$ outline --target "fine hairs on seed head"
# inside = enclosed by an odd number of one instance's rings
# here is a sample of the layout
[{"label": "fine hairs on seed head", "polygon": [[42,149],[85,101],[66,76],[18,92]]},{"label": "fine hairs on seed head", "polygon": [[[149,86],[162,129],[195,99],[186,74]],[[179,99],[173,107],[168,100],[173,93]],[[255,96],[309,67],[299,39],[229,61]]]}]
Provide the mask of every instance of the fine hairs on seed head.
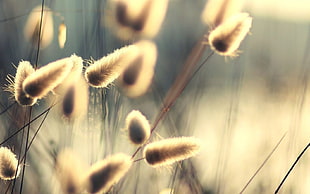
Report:
[{"label": "fine hairs on seed head", "polygon": [[18,160],[17,160],[15,155],[9,148],[5,147],[0,147],[0,179],[7,180],[11,180],[19,176],[20,172],[20,165],[18,165]]},{"label": "fine hairs on seed head", "polygon": [[200,140],[196,138],[192,137],[175,137],[177,138],[172,138],[166,139],[151,143],[146,145],[144,149],[144,157],[147,163],[152,166],[155,167],[169,165],[175,162],[183,160],[191,157],[195,155],[199,152],[200,148]]},{"label": "fine hairs on seed head", "polygon": [[30,62],[26,61],[20,61],[16,71],[15,77],[10,75],[6,78],[9,83],[5,89],[7,91],[13,94],[14,97],[18,104],[24,106],[30,106],[34,105],[37,101],[37,98],[33,98],[27,95],[26,94],[23,90],[22,87],[22,85],[25,79],[30,75],[35,72],[35,71]]},{"label": "fine hairs on seed head", "polygon": [[73,65],[71,60],[69,58],[65,58],[50,63],[44,66],[37,70],[26,78],[23,83],[23,89],[25,93],[29,96],[33,98],[43,98],[49,92],[61,83],[68,75],[71,70]]},{"label": "fine hairs on seed head", "polygon": [[223,23],[213,30],[210,33],[208,37],[208,42],[213,50],[217,52],[219,54],[225,56],[230,56],[232,57],[236,55],[237,50],[239,47],[242,41],[248,33],[251,27],[252,23],[252,19],[249,15],[248,13],[239,13],[234,15],[228,19]]},{"label": "fine hairs on seed head", "polygon": [[124,68],[125,68],[123,64],[118,61],[128,52],[136,49],[134,45],[128,45],[130,46],[125,46],[119,49],[118,49],[104,57],[98,60],[93,62],[90,66],[86,68],[85,74],[85,78],[89,85],[93,87],[102,88],[106,87],[116,79],[120,75]]}]

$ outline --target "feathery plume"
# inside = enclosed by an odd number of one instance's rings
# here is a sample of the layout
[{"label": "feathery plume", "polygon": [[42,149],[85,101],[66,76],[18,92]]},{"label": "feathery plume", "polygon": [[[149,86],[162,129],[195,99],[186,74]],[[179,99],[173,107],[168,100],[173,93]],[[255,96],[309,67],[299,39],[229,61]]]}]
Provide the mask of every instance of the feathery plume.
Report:
[{"label": "feathery plume", "polygon": [[243,6],[243,0],[208,0],[206,4],[201,17],[204,23],[208,25],[212,29],[216,28],[218,26],[231,16],[241,11],[241,9]]},{"label": "feathery plume", "polygon": [[8,87],[7,91],[12,92],[14,95],[15,100],[21,105],[24,106],[30,106],[34,105],[37,101],[37,98],[28,97],[25,93],[22,88],[22,85],[25,79],[35,71],[30,62],[26,61],[21,61],[18,66],[17,69],[15,77],[8,77],[8,80],[10,83]]},{"label": "feathery plume", "polygon": [[84,167],[79,160],[70,149],[65,149],[59,153],[57,157],[56,164],[56,174],[59,181],[62,189],[64,193],[69,194],[75,194],[79,193],[86,188],[86,175]]},{"label": "feathery plume", "polygon": [[108,191],[112,185],[116,183],[122,178],[132,165],[132,161],[130,156],[120,153],[111,156],[94,164],[91,168],[89,173],[88,178],[89,185],[88,192],[93,193],[103,193]]},{"label": "feathery plume", "polygon": [[165,17],[168,5],[168,0],[133,0],[129,1],[125,0],[111,0],[110,5],[112,10],[112,14],[108,16],[108,25],[115,28],[119,37],[123,39],[130,39],[134,37],[145,36],[151,38],[157,35],[158,32]]},{"label": "feathery plume", "polygon": [[[32,10],[29,16],[24,29],[24,35],[27,40],[31,42],[33,46],[37,46],[37,43],[39,39],[40,22],[41,18],[41,9],[42,9],[41,5],[39,5]],[[44,6],[43,10],[43,14],[41,31],[41,35],[40,48],[42,49],[46,47],[52,42],[53,38],[53,19],[51,10],[48,7]]]},{"label": "feathery plume", "polygon": [[67,75],[63,81],[52,90],[52,92],[57,94],[59,95],[63,95],[72,84],[74,84],[79,81],[80,78],[82,74],[83,66],[83,59],[80,57],[74,54],[67,59],[71,60],[72,64],[72,67],[69,74]]},{"label": "feathery plume", "polygon": [[131,51],[131,53],[135,53],[137,48],[133,45],[129,45],[116,50],[108,55],[95,62],[88,67],[85,72],[85,77],[87,82],[93,87],[106,87],[111,83],[120,75],[124,68],[125,68],[123,64],[118,61],[128,52]]},{"label": "feathery plume", "polygon": [[63,23],[62,22],[59,26],[58,31],[58,40],[59,46],[60,48],[64,48],[64,47],[66,40],[66,25]]},{"label": "feathery plume", "polygon": [[172,163],[186,159],[195,155],[199,152],[200,146],[200,140],[196,138],[192,137],[180,137],[176,138],[172,138],[166,139],[148,144],[144,149],[144,157],[147,163],[152,166],[155,167],[172,164]]},{"label": "feathery plume", "polygon": [[140,111],[134,110],[127,115],[126,120],[126,128],[128,131],[131,142],[137,145],[139,145],[143,144],[147,141],[150,136],[150,126],[149,122],[146,118]]},{"label": "feathery plume", "polygon": [[69,73],[72,68],[72,62],[69,58],[65,58],[50,63],[43,67],[42,67],[30,75],[24,80],[23,85],[23,89],[26,94],[34,98],[40,98],[44,97],[47,93],[53,89],[63,81]]},{"label": "feathery plume", "polygon": [[16,158],[15,154],[8,148],[4,147],[0,147],[0,179],[7,180],[11,180],[15,178],[15,176],[18,177],[20,172],[20,166],[18,165],[18,161]]},{"label": "feathery plume", "polygon": [[63,114],[66,118],[70,119],[75,118],[80,118],[85,115],[87,111],[88,103],[88,86],[86,82],[82,76],[80,76],[80,77],[77,81],[67,88],[67,90],[64,95],[63,100],[62,106]]},{"label": "feathery plume", "polygon": [[122,88],[123,92],[130,97],[138,97],[144,94],[148,89],[152,81],[154,73],[154,68],[156,63],[157,55],[157,50],[156,45],[151,41],[143,40],[136,43],[135,44],[139,50],[139,54],[133,54],[129,53],[121,59],[121,63],[127,63],[125,70],[122,73],[117,80],[117,85]]},{"label": "feathery plume", "polygon": [[213,50],[217,52],[219,54],[225,56],[235,56],[238,49],[241,43],[241,42],[249,31],[251,27],[252,23],[252,19],[249,15],[248,13],[239,13],[234,15],[228,19],[212,31],[210,33],[208,37],[208,42]]}]

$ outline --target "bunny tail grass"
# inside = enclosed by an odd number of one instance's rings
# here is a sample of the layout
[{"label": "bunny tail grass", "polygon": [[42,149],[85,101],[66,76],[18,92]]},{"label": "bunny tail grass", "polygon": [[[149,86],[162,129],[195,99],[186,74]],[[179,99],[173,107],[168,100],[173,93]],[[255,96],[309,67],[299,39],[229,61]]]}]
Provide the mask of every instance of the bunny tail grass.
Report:
[{"label": "bunny tail grass", "polygon": [[150,125],[148,121],[144,115],[139,111],[135,110],[133,110],[127,115],[126,120],[126,129],[128,130],[129,136],[130,141],[134,144],[139,145],[143,144],[147,141],[150,136]]},{"label": "bunny tail grass", "polygon": [[120,58],[122,58],[128,51],[136,49],[135,46],[131,45],[130,46],[126,46],[116,50],[108,55],[95,62],[88,67],[85,72],[85,76],[86,80],[90,86],[95,87],[106,87],[116,79],[121,73],[125,67],[122,63],[119,63]]},{"label": "bunny tail grass", "polygon": [[196,138],[192,137],[179,137],[175,138],[172,138],[166,139],[148,144],[144,149],[144,157],[147,163],[152,166],[155,167],[167,165],[169,165],[175,162],[183,160],[191,157],[195,155],[199,152],[200,148],[200,140]]},{"label": "bunny tail grass", "polygon": [[68,75],[70,71],[72,68],[72,62],[69,58],[65,58],[50,63],[34,72],[34,73],[30,75],[24,80],[23,85],[23,89],[26,94],[31,97],[36,98],[42,98],[49,92],[62,82]]},{"label": "bunny tail grass", "polygon": [[26,61],[21,61],[18,66],[17,69],[17,71],[14,80],[14,91],[13,91],[15,99],[20,105],[26,106],[30,106],[34,105],[37,101],[37,98],[33,98],[26,95],[22,88],[22,85],[25,79],[30,75],[35,72],[35,71],[30,62]]},{"label": "bunny tail grass", "polygon": [[4,147],[0,147],[0,179],[7,180],[11,180],[19,176],[20,172],[20,166],[18,165],[18,161],[16,158],[15,154],[8,148]]},{"label": "bunny tail grass", "polygon": [[248,16],[250,15],[247,13],[240,13],[236,14],[220,25],[212,31],[210,33],[208,38],[208,42],[213,50],[217,53],[224,56],[235,56],[238,49],[242,41],[250,30],[252,23],[252,18]]},{"label": "bunny tail grass", "polygon": [[131,166],[132,165],[132,161],[130,156],[123,154],[119,153],[111,156],[105,159],[94,164],[91,168],[88,175],[88,181],[89,183],[88,192],[93,193],[102,193],[106,192],[110,189],[112,185],[116,183],[124,176]]}]

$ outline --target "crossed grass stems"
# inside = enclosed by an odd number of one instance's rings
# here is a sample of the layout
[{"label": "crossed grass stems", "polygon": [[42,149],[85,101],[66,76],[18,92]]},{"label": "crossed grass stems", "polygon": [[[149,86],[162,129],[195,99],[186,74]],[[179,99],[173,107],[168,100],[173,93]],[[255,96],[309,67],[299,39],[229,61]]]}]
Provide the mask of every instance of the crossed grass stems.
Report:
[{"label": "crossed grass stems", "polygon": [[[190,82],[211,57],[214,53],[214,51],[210,51],[206,58],[202,62],[201,59],[206,49],[205,38],[209,34],[205,32],[205,35],[198,41],[185,62],[182,69],[178,75],[174,82],[166,94],[165,98],[161,99],[162,106],[160,110],[157,114],[153,123],[151,127],[151,136],[161,120],[163,120],[178,98]],[[24,151],[24,154],[19,153],[18,159],[19,163],[18,165],[22,163],[26,163],[27,154],[36,137],[39,132],[51,109],[58,103],[54,100],[52,104],[45,110],[33,118],[32,117],[32,107],[30,107],[25,111],[28,112],[28,121],[26,124],[27,112],[25,115],[24,126],[17,130],[10,136],[0,143],[0,147],[16,135],[22,131],[22,139],[24,139],[25,133],[25,127],[26,129],[26,139]],[[286,132],[277,143],[270,153],[256,171],[246,184],[242,189],[240,193],[243,193],[248,186],[276,150],[286,135]],[[287,178],[303,155],[310,146],[310,143],[305,146],[305,147],[298,156],[276,189],[274,193],[278,193]],[[32,123],[42,117],[43,118],[31,139],[30,138],[30,128]],[[41,34],[39,33],[36,55],[35,68],[37,68],[39,59]],[[145,158],[140,158],[136,159],[134,158],[144,146],[149,142],[150,138],[144,145],[138,147],[132,155],[132,160],[133,158],[135,163]],[[13,194],[16,181],[17,170],[16,172],[15,179],[11,182],[9,184],[5,193],[7,194],[12,184],[11,194],[12,192]],[[21,180],[20,193],[22,193],[24,179],[26,166],[24,166],[22,171]],[[42,0],[41,15],[39,29],[41,33],[42,27],[42,22],[44,6],[44,0]],[[0,115],[5,113],[18,103],[14,102],[2,111],[1,110]],[[175,180],[178,168],[176,168],[173,175],[172,184],[172,189],[175,182]],[[23,143],[21,143],[21,149],[20,147],[21,153]],[[113,188],[112,186],[110,190]]]}]

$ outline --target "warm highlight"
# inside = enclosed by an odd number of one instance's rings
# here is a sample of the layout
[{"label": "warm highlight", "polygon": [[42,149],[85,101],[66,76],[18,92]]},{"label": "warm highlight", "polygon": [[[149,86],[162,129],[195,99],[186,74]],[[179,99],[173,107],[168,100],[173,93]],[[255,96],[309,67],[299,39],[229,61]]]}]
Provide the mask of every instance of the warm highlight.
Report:
[{"label": "warm highlight", "polygon": [[199,152],[200,148],[200,142],[201,141],[196,138],[192,137],[179,137],[175,138],[172,138],[166,139],[148,144],[144,149],[144,157],[147,163],[152,166],[155,167],[167,165],[169,165],[175,162],[183,160],[191,157],[195,155]]}]

